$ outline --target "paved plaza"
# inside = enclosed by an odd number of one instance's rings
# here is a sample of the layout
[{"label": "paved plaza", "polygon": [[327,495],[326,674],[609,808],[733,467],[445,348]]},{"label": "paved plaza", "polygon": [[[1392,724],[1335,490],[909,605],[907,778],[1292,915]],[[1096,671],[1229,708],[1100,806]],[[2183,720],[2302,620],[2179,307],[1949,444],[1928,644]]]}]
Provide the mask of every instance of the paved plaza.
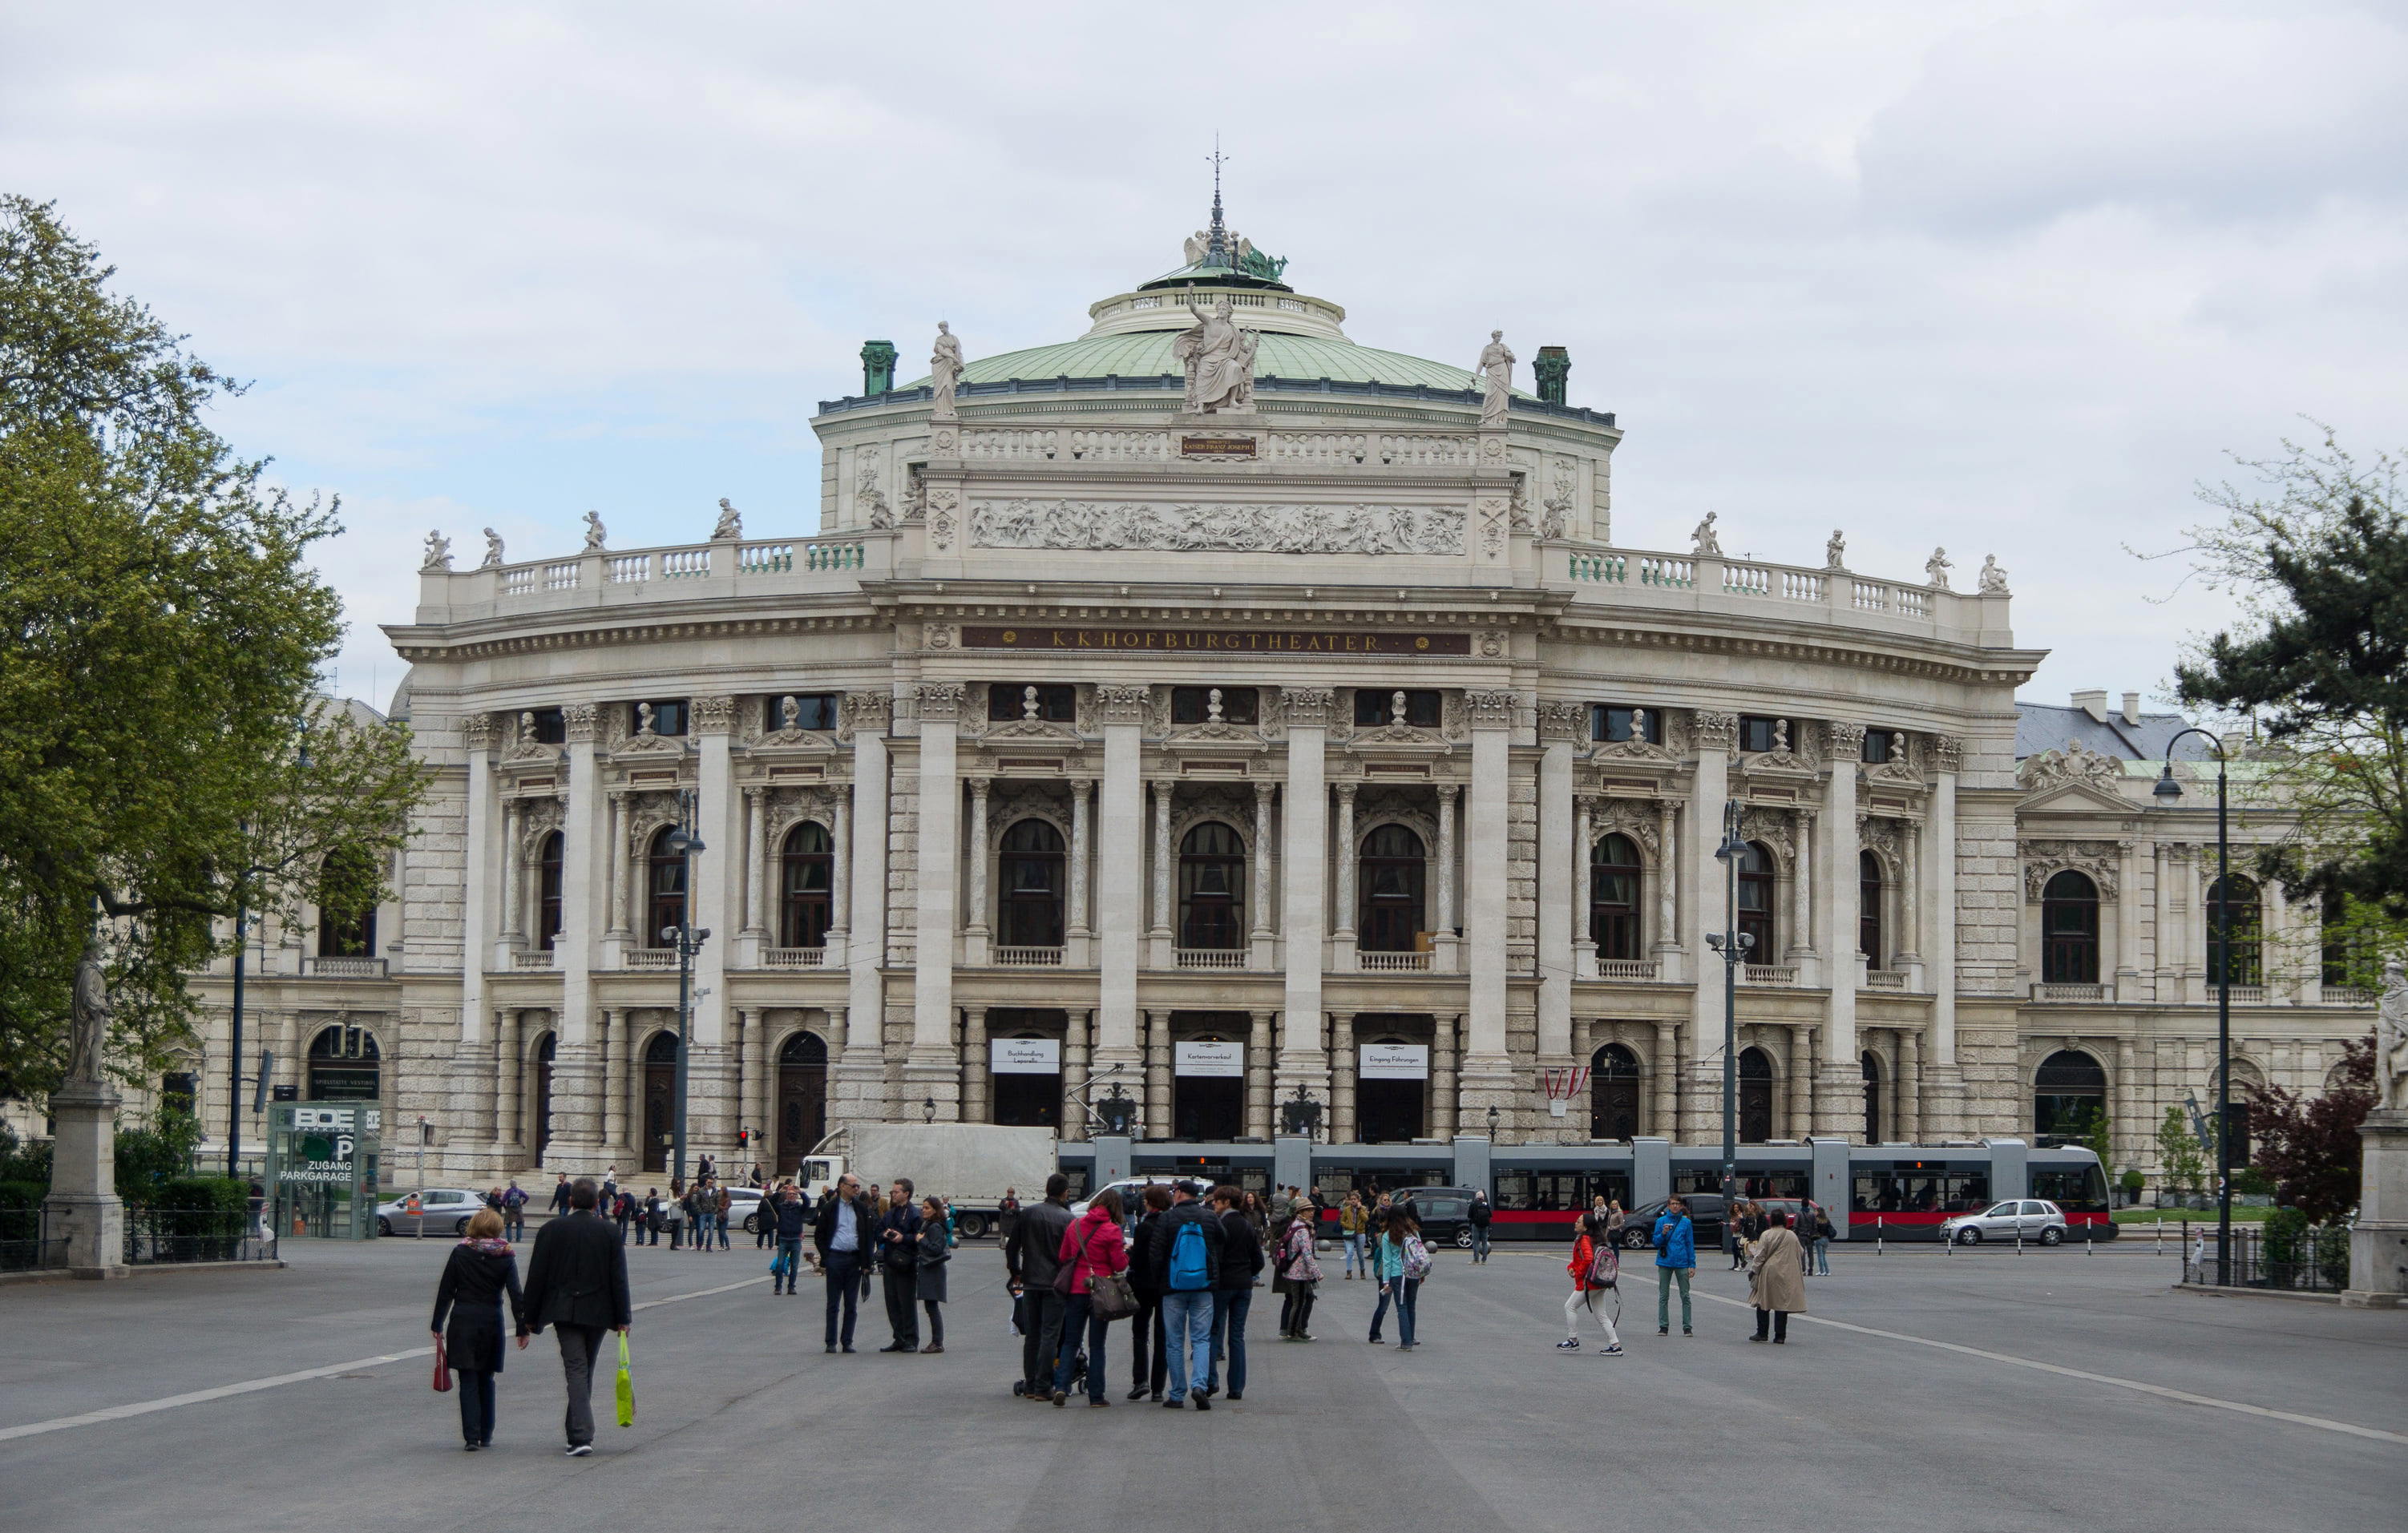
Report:
[{"label": "paved plaza", "polygon": [[2031,1254],[1842,1251],[1784,1348],[1749,1345],[1742,1279],[1709,1263],[1698,1274],[1698,1338],[1654,1335],[1652,1271],[1633,1268],[1624,1357],[1560,1354],[1562,1254],[1504,1249],[1484,1268],[1447,1253],[1422,1297],[1422,1349],[1409,1354],[1362,1342],[1374,1292],[1364,1283],[1326,1283],[1313,1345],[1275,1340],[1276,1300],[1261,1296],[1247,1399],[1201,1415],[1125,1402],[1125,1326],[1113,1330],[1113,1410],[1035,1408],[1009,1394],[1018,1357],[992,1244],[963,1250],[943,1356],[882,1356],[883,1318],[866,1309],[857,1355],[823,1355],[819,1292],[775,1297],[750,1242],[726,1254],[631,1251],[638,1420],[581,1462],[560,1454],[560,1369],[548,1336],[508,1364],[495,1451],[463,1455],[452,1400],[428,1390],[425,1322],[448,1241],[294,1244],[289,1271],[169,1275],[0,1289],[0,1452],[7,1529],[762,1526],[1029,1530],[1255,1528],[1271,1517],[1306,1528],[1731,1528],[1774,1517],[1784,1527],[1940,1529],[2392,1529],[2408,1479],[2408,1314],[2170,1294],[2175,1263],[2143,1247]]}]

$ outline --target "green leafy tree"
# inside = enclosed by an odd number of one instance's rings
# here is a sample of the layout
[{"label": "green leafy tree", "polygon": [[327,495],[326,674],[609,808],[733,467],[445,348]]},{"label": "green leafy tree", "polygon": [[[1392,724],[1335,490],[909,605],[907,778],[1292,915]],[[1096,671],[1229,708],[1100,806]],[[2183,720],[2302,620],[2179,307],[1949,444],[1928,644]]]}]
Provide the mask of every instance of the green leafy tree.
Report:
[{"label": "green leafy tree", "polygon": [[2207,1172],[2208,1160],[2182,1108],[2169,1106],[2157,1134],[2161,1179],[2166,1188],[2177,1196],[2195,1195]]},{"label": "green leafy tree", "polygon": [[2256,720],[2269,748],[2253,753],[2246,792],[2256,802],[2291,817],[2291,832],[2258,858],[2258,874],[2279,880],[2292,899],[2315,902],[2325,912],[2321,961],[2332,981],[2372,987],[2383,954],[2408,947],[2408,507],[2400,496],[2399,461],[2387,452],[2360,465],[2328,434],[2318,448],[2286,442],[2284,457],[2243,464],[2258,474],[2262,491],[2249,494],[2227,483],[2201,495],[2227,513],[2223,523],[2193,530],[2190,552],[2207,582],[2240,598],[2243,621],[2198,646],[2176,672],[2181,699]]},{"label": "green leafy tree", "polygon": [[143,307],[108,291],[113,271],[38,203],[0,196],[0,1096],[25,1097],[51,1088],[64,1073],[73,971],[87,950],[105,963],[115,1010],[109,1067],[129,1080],[148,1076],[191,1034],[194,1006],[185,977],[229,948],[235,911],[290,913],[322,895],[351,909],[373,900],[429,774],[410,758],[405,730],[354,720],[313,690],[343,631],[338,599],[305,561],[312,545],[337,531],[334,504],[297,503],[265,480],[265,461],[241,459],[204,423],[208,406],[238,388],[198,360]]}]

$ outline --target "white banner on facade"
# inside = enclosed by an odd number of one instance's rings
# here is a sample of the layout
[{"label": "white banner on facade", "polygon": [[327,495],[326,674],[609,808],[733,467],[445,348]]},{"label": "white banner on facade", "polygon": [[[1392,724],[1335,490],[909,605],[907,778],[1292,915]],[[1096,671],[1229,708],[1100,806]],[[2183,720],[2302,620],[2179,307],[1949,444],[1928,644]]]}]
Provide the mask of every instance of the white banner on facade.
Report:
[{"label": "white banner on facade", "polygon": [[1244,1070],[1244,1044],[1235,1041],[1195,1041],[1174,1043],[1173,1075],[1183,1077],[1242,1078]]},{"label": "white banner on facade", "polygon": [[1054,1075],[1061,1072],[1061,1040],[1051,1039],[990,1039],[990,1069],[993,1074]]},{"label": "white banner on facade", "polygon": [[1361,1044],[1358,1049],[1358,1079],[1426,1080],[1429,1076],[1429,1046],[1419,1044]]}]

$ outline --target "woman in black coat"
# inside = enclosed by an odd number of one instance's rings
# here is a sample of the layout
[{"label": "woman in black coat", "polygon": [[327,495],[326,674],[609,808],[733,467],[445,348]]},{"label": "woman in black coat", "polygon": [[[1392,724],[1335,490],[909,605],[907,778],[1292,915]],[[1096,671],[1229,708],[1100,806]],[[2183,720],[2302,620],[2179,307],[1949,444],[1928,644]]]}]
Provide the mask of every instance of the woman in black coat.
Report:
[{"label": "woman in black coat", "polygon": [[505,1349],[502,1329],[501,1300],[507,1293],[518,1348],[524,1350],[529,1335],[515,1257],[503,1235],[502,1214],[481,1208],[468,1222],[466,1239],[452,1249],[438,1286],[430,1330],[443,1345],[455,1380],[466,1452],[491,1446],[494,1422],[494,1377],[502,1370]]},{"label": "woman in black coat", "polygon": [[924,1354],[942,1354],[944,1332],[940,1308],[948,1297],[947,1266],[953,1255],[943,1203],[932,1195],[922,1199],[923,1221],[918,1239],[915,1296],[924,1308],[928,1322],[930,1340],[920,1350]]}]

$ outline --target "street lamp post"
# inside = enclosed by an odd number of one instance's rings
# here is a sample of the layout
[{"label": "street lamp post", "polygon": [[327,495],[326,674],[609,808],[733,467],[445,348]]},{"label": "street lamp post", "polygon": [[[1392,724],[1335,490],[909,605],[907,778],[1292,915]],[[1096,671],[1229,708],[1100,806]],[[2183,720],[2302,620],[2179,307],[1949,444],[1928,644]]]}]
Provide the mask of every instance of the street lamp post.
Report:
[{"label": "street lamp post", "polygon": [[[675,1065],[675,1105],[673,1127],[673,1179],[682,1182],[686,1171],[690,1043],[693,1017],[692,970],[694,958],[710,935],[709,929],[693,925],[695,888],[694,868],[695,855],[708,850],[706,844],[684,825],[678,826],[668,835],[667,847],[681,858],[681,892],[678,924],[663,928],[661,937],[676,948],[679,967],[678,1037]],[[685,806],[691,820],[691,799]]]},{"label": "street lamp post", "polygon": [[2183,791],[2173,776],[2172,747],[2188,735],[2198,734],[2210,742],[2217,766],[2217,821],[2218,878],[2215,887],[2216,974],[2218,1010],[2216,1155],[2218,1177],[2218,1233],[2217,1286],[2230,1286],[2231,1184],[2229,1094],[2231,952],[2229,918],[2230,898],[2227,753],[2222,742],[2208,731],[2195,726],[2184,729],[2167,742],[2164,771],[2153,790],[2154,796],[2170,803],[2180,798]]},{"label": "street lamp post", "polygon": [[1706,934],[1706,942],[1721,953],[1725,967],[1725,1032],[1723,1051],[1723,1131],[1721,1188],[1724,1203],[1724,1250],[1733,1250],[1737,1225],[1732,1214],[1736,1196],[1737,1099],[1736,1053],[1736,979],[1753,943],[1753,935],[1737,930],[1736,884],[1738,863],[1748,848],[1741,834],[1742,807],[1737,800],[1727,800],[1724,811],[1724,838],[1713,855],[1726,865],[1726,931]]}]

